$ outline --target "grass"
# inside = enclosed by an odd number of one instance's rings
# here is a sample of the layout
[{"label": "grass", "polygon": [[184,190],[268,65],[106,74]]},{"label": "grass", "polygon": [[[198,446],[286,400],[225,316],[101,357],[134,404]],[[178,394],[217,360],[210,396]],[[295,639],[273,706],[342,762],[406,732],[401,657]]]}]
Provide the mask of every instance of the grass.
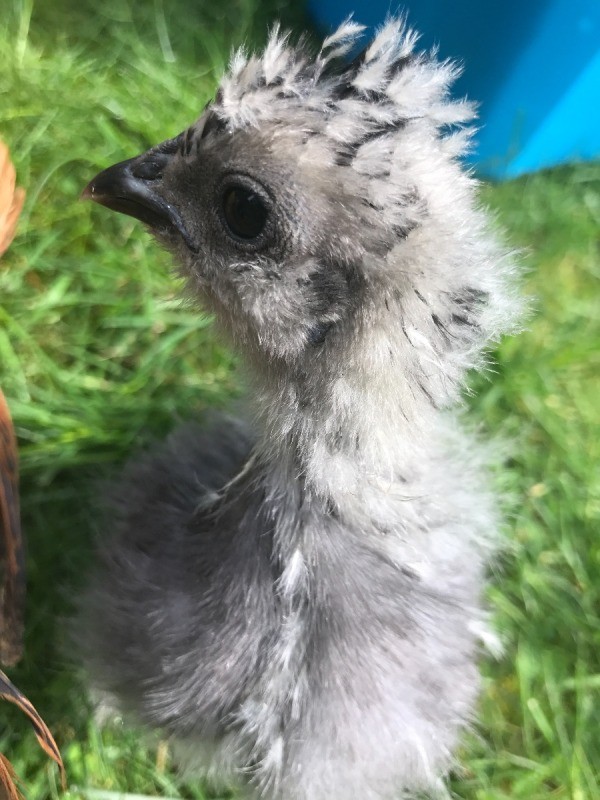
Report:
[{"label": "grass", "polygon": [[[28,655],[10,677],[29,695],[57,736],[72,785],[70,797],[115,800],[121,793],[201,800],[209,796],[201,785],[179,782],[163,745],[127,730],[96,730],[78,677],[63,656],[63,621],[88,561],[94,528],[93,485],[129,453],[173,426],[177,419],[200,415],[209,406],[226,404],[238,391],[234,358],[215,340],[207,317],[181,304],[166,260],[134,222],[77,202],[79,191],[96,170],[181,130],[210,96],[233,42],[263,42],[267,22],[277,16],[298,27],[302,17],[274,0],[212,3],[57,0],[53,4],[10,0],[0,28],[0,134],[10,145],[28,200],[16,242],[0,264],[0,383],[11,405],[21,445],[24,525],[29,538]],[[600,686],[600,503],[598,377],[600,354],[599,278],[600,164],[565,168],[482,189],[515,244],[529,250],[526,290],[538,299],[529,331],[500,345],[492,379],[477,378],[470,413],[490,431],[506,435],[514,447],[506,472],[516,509],[510,523],[511,546],[498,567],[490,598],[507,645],[502,661],[483,664],[486,684],[478,733],[464,746],[464,770],[451,784],[456,796],[468,800],[600,798],[600,726],[597,715]],[[32,800],[59,797],[55,772],[38,749],[24,718],[6,704],[0,708],[0,751],[11,758]]]}]

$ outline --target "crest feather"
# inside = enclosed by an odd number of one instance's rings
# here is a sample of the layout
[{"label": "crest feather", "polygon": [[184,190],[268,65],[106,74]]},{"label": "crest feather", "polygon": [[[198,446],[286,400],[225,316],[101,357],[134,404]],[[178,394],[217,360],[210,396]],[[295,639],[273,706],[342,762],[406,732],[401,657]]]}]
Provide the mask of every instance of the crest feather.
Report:
[{"label": "crest feather", "polygon": [[437,61],[435,52],[419,53],[414,50],[420,35],[407,26],[405,17],[390,18],[376,33],[370,44],[349,63],[335,63],[355,49],[365,28],[349,18],[324,40],[316,56],[312,56],[304,42],[294,45],[290,43],[290,34],[275,26],[262,55],[249,57],[242,48],[232,56],[228,75],[223,79],[216,110],[219,115],[227,117],[230,129],[272,121],[290,122],[290,115],[310,117],[310,128],[314,131],[365,128],[370,135],[375,125],[405,124],[413,120],[426,119],[437,128],[463,125],[474,117],[473,107],[464,101],[450,100],[449,87],[460,73],[460,68],[451,61]]}]

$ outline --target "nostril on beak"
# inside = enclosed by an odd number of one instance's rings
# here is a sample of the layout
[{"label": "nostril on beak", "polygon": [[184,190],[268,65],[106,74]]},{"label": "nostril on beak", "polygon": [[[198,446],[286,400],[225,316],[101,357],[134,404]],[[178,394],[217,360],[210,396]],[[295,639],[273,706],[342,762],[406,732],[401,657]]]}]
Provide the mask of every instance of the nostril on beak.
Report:
[{"label": "nostril on beak", "polygon": [[160,153],[156,153],[149,156],[142,157],[139,161],[131,163],[130,170],[133,177],[146,181],[153,181],[161,178],[165,167],[169,160],[169,155]]}]

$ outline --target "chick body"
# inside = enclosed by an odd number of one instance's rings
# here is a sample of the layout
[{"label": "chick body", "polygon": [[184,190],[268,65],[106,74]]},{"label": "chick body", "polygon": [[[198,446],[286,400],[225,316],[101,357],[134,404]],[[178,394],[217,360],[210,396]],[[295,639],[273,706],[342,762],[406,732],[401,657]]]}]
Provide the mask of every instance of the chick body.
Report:
[{"label": "chick body", "polygon": [[481,366],[483,348],[515,325],[520,305],[512,288],[513,260],[497,242],[475,200],[473,182],[457,161],[465,146],[472,108],[447,96],[455,68],[414,52],[416,36],[393,19],[351,64],[335,65],[355,43],[361,28],[349,21],[326,41],[315,59],[275,31],[260,58],[237,53],[213,103],[186,133],[99,175],[87,190],[99,202],[138,217],[172,250],[192,289],[216,315],[217,323],[246,359],[251,389],[249,423],[221,417],[207,430],[188,427],[127,469],[114,496],[114,523],[100,547],[99,566],[83,601],[87,663],[96,684],[137,720],[168,732],[191,765],[221,781],[242,785],[247,795],[276,800],[365,800],[441,789],[462,732],[472,719],[479,685],[477,655],[481,637],[491,640],[481,596],[500,521],[486,482],[483,451],[454,411],[468,368]]}]

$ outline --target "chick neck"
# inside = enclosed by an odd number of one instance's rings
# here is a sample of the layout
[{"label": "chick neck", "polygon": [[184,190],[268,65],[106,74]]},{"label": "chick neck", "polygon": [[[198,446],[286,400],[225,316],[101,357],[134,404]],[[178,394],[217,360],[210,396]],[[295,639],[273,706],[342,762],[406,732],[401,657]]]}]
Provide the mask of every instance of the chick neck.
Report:
[{"label": "chick neck", "polygon": [[412,385],[406,361],[398,351],[397,338],[373,330],[368,335],[341,342],[332,341],[292,365],[270,360],[251,376],[259,434],[258,451],[293,480],[299,480],[315,494],[341,505],[349,498],[359,499],[376,492],[391,490],[405,483],[406,477],[425,456],[439,445],[435,431],[440,428],[441,415],[436,401],[424,382],[421,387]]}]

